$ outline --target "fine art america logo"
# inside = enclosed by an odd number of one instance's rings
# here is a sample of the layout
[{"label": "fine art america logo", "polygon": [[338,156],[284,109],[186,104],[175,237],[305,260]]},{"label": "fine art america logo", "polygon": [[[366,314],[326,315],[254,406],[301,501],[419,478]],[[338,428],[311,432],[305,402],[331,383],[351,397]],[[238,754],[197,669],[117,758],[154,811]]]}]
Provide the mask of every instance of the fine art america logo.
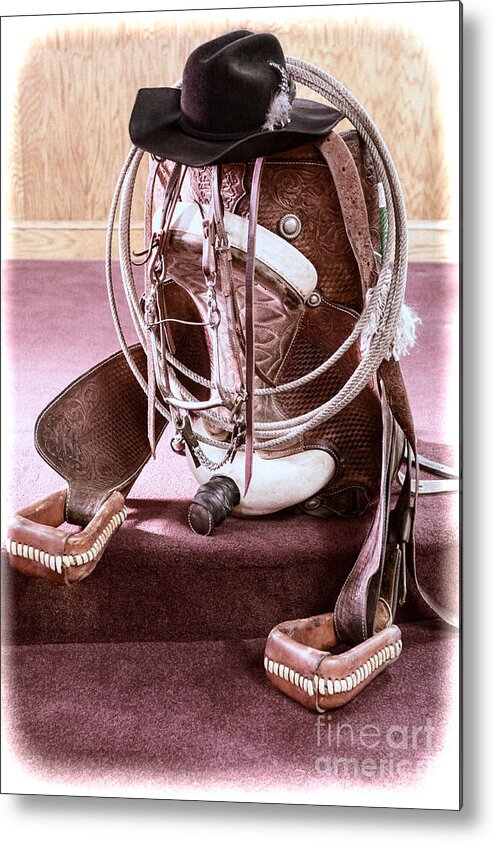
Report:
[{"label": "fine art america logo", "polygon": [[322,777],[344,778],[370,780],[374,779],[405,778],[424,769],[432,752],[434,739],[434,728],[431,717],[426,717],[425,722],[421,724],[390,724],[385,727],[370,723],[356,727],[347,722],[332,721],[332,714],[319,714],[316,721],[316,741],[318,753],[315,759],[315,770]]}]

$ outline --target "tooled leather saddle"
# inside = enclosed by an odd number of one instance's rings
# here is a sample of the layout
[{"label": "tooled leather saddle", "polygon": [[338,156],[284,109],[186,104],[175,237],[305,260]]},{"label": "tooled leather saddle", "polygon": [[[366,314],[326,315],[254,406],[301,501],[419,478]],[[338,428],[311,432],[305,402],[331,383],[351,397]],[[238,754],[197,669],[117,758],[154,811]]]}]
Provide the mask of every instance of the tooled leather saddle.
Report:
[{"label": "tooled leather saddle", "polygon": [[[394,212],[385,206],[382,181],[368,142],[356,130],[342,133],[331,131],[324,139],[262,159],[189,169],[151,156],[145,211],[145,284],[142,294],[136,289],[128,232],[132,191],[142,152],[133,147],[118,185],[113,211],[123,188],[120,231],[122,277],[139,342],[129,348],[122,333],[112,286],[110,218],[107,269],[109,299],[123,350],[97,365],[68,387],[39,415],[34,437],[38,452],[67,481],[67,488],[17,513],[9,527],[7,545],[11,564],[22,572],[62,584],[83,580],[97,565],[110,538],[125,519],[125,498],[169,422],[173,427],[172,448],[187,461],[199,485],[189,510],[189,526],[200,534],[211,535],[230,514],[246,518],[284,509],[320,517],[356,517],[371,508],[373,521],[332,613],[281,623],[270,632],[263,657],[266,675],[276,687],[310,709],[325,710],[349,702],[402,651],[401,634],[393,619],[406,594],[407,568],[427,602],[439,611],[417,583],[414,560],[413,529],[419,482],[414,425],[397,354],[406,349],[405,329],[395,313],[403,306],[403,289],[390,304],[388,228]],[[76,534],[59,529],[64,520],[82,527]],[[395,321],[385,350],[387,325]]]}]

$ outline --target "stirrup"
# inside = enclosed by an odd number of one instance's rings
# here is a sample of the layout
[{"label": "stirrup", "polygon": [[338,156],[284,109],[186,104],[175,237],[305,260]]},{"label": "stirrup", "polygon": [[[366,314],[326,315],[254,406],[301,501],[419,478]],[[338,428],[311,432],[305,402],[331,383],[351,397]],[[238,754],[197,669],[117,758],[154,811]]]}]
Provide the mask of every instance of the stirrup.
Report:
[{"label": "stirrup", "polygon": [[60,584],[69,584],[81,580],[91,573],[98,563],[110,539],[126,518],[123,494],[114,491],[101,506],[86,527],[82,531],[72,533],[60,528],[65,521],[65,507],[68,489],[63,489],[17,512],[8,526],[6,544],[10,564],[21,572]]},{"label": "stirrup", "polygon": [[266,642],[264,664],[267,677],[276,688],[309,709],[320,712],[341,707],[352,700],[391,662],[398,658],[402,649],[401,632],[397,626],[392,625],[378,632],[355,646],[333,655],[331,649],[341,648],[341,643],[336,636],[333,613],[326,613],[308,618],[282,623],[273,628]]}]

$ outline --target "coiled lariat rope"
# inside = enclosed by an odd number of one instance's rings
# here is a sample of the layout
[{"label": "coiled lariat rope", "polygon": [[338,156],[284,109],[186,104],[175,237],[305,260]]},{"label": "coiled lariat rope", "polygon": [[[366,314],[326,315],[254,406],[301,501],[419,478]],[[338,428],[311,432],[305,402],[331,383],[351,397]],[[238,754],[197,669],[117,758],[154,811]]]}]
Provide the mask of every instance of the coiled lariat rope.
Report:
[{"label": "coiled lariat rope", "polygon": [[[387,213],[387,228],[382,265],[376,284],[367,294],[362,312],[352,332],[333,355],[308,374],[287,383],[254,390],[255,397],[289,392],[313,381],[334,366],[354,343],[360,339],[361,358],[356,368],[337,394],[317,408],[293,418],[255,423],[256,450],[279,447],[330,419],[345,408],[372,379],[383,360],[396,354],[405,292],[408,258],[407,216],[401,187],[392,158],[377,128],[365,110],[345,87],[328,73],[300,59],[287,57],[287,67],[295,81],[307,86],[333,104],[348,118],[365,142],[373,161],[384,194]],[[111,256],[113,231],[120,195],[119,240],[122,280],[127,301],[139,342],[146,349],[146,323],[140,306],[133,273],[130,240],[130,223],[133,194],[137,172],[144,153],[135,147],[131,147],[117,182],[108,221],[106,248],[106,273],[109,302],[118,338],[127,362],[146,394],[148,387],[131,355],[123,333],[114,295]],[[186,367],[165,349],[167,363],[195,382],[211,388],[212,383]],[[228,447],[228,443],[197,434],[198,441],[223,449]],[[234,428],[214,411],[209,410],[201,413],[214,422],[220,421],[226,430]],[[160,400],[156,398],[155,407],[162,415],[170,419],[170,412]],[[189,391],[174,378],[185,400],[195,400]]]}]

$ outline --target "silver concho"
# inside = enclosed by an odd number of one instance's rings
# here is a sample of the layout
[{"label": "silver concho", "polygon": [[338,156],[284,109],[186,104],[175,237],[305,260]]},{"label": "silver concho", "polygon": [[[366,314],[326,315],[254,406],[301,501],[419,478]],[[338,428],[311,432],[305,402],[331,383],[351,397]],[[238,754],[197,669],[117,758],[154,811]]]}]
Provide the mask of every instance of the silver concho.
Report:
[{"label": "silver concho", "polygon": [[316,291],[314,291],[308,296],[307,300],[307,304],[312,307],[316,307],[319,306],[322,300],[322,297],[320,293]]},{"label": "silver concho", "polygon": [[302,224],[298,216],[293,213],[284,214],[279,221],[278,225],[280,233],[288,240],[295,239],[299,234],[302,228]]}]

